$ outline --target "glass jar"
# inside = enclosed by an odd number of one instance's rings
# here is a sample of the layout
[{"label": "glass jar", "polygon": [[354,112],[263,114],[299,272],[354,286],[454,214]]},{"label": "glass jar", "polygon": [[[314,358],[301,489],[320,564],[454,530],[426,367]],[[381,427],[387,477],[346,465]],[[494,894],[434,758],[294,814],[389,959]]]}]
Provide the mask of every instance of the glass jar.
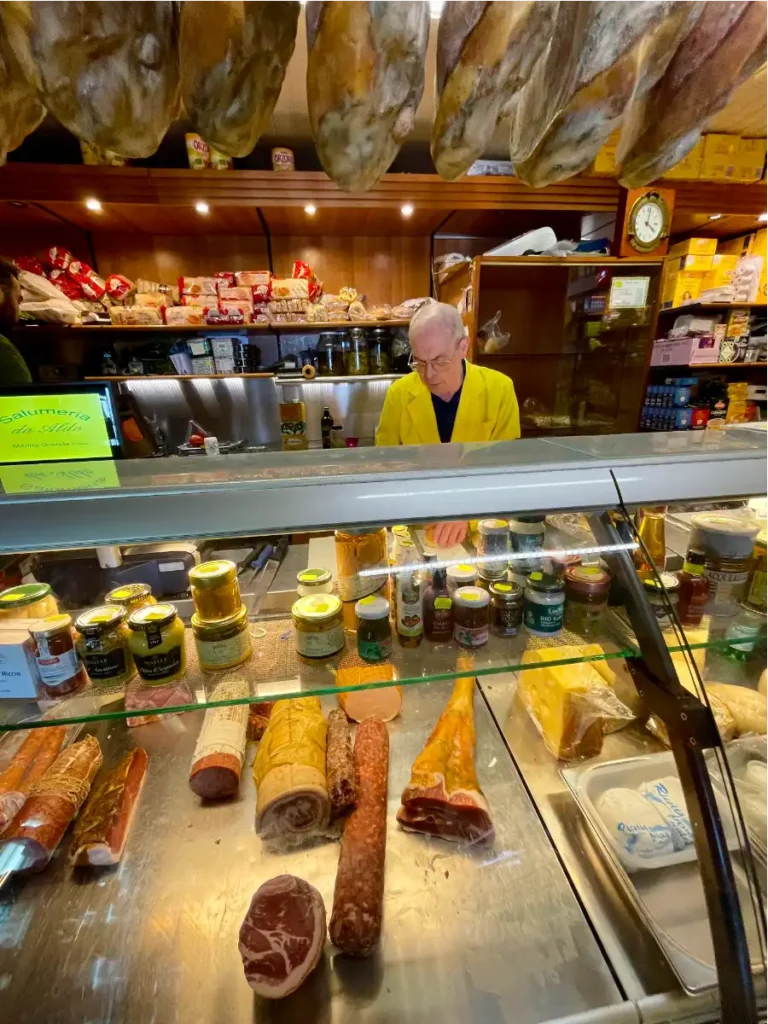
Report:
[{"label": "glass jar", "polygon": [[488,573],[482,569],[478,572],[476,585],[490,593],[491,585],[498,582],[507,582],[507,575],[506,571]]},{"label": "glass jar", "polygon": [[543,549],[545,532],[545,516],[540,515],[514,517],[509,519],[509,569],[518,574],[524,574],[541,569],[541,557],[536,555]]},{"label": "glass jar", "polygon": [[129,645],[130,632],[127,627],[125,610],[121,606],[103,605],[86,611],[76,619],[75,646],[82,660],[89,678],[94,684],[116,686],[124,685],[132,679],[135,673],[135,664]]},{"label": "glass jar", "polygon": [[353,376],[368,375],[370,371],[368,342],[363,328],[356,327],[349,330],[348,335],[349,342],[345,355],[345,367],[348,375]]},{"label": "glass jar", "polygon": [[488,592],[478,587],[467,586],[458,588],[453,595],[454,629],[454,640],[463,647],[476,648],[486,644],[489,637],[489,616],[490,596]]},{"label": "glass jar", "polygon": [[357,641],[358,653],[363,660],[377,662],[390,657],[392,653],[392,632],[390,622],[390,602],[384,597],[377,595],[370,595],[356,602],[355,610],[357,619]]},{"label": "glass jar", "polygon": [[320,376],[341,376],[345,375],[342,340],[341,335],[335,332],[320,332],[316,352],[318,363],[318,372]]},{"label": "glass jar", "polygon": [[216,560],[203,563],[192,568],[188,574],[195,611],[202,621],[211,621],[230,618],[238,612],[242,603],[237,576],[237,567],[234,562],[227,560]]},{"label": "glass jar", "polygon": [[10,588],[0,593],[0,619],[7,618],[39,618],[59,614],[59,609],[51,588],[49,584],[36,582]]},{"label": "glass jar", "polygon": [[753,554],[753,563],[745,591],[745,604],[751,609],[765,614],[768,610],[768,605],[766,597],[766,582],[768,575],[768,535],[763,530],[757,538]]},{"label": "glass jar", "polygon": [[107,604],[122,606],[128,615],[139,608],[157,603],[152,593],[150,585],[145,583],[134,583],[116,587],[107,594],[105,600]]},{"label": "glass jar", "polygon": [[[378,530],[368,528],[339,530],[334,532],[337,569],[337,590],[342,602],[356,601],[379,590],[386,582],[388,574],[387,531],[383,527]],[[359,574],[365,570],[381,570],[380,574],[365,576]]]},{"label": "glass jar", "polygon": [[342,603],[338,596],[332,595],[313,595],[297,599],[292,608],[292,614],[296,649],[300,656],[313,659],[326,658],[335,654],[345,646]]},{"label": "glass jar", "polygon": [[480,521],[478,527],[477,554],[479,570],[492,578],[498,578],[503,577],[506,571],[509,549],[509,524],[507,520],[499,519],[486,519]]},{"label": "glass jar", "polygon": [[59,614],[46,617],[29,629],[34,644],[38,673],[44,691],[48,696],[57,697],[82,689],[88,683],[80,656],[76,650],[72,627],[72,618],[66,614]]},{"label": "glass jar", "polygon": [[368,332],[369,368],[371,374],[378,375],[391,373],[391,334],[386,328],[372,328]]},{"label": "glass jar", "polygon": [[547,637],[554,636],[562,630],[564,618],[565,586],[562,577],[535,571],[527,577],[524,594],[524,623],[527,631],[536,636]]},{"label": "glass jar", "polygon": [[679,600],[679,581],[673,574],[664,572],[659,574],[658,580],[655,576],[647,576],[642,579],[643,588],[650,605],[662,629],[672,626],[672,621],[663,598],[665,593],[676,613]]},{"label": "glass jar", "polygon": [[518,634],[522,625],[523,605],[523,594],[521,589],[516,583],[495,582],[490,585],[490,628],[494,635],[502,637],[511,637]]},{"label": "glass jar", "polygon": [[449,595],[453,594],[458,587],[473,586],[477,585],[478,575],[476,566],[462,563],[457,565],[449,566],[447,570],[446,577],[447,588]]},{"label": "glass jar", "polygon": [[223,671],[245,662],[252,654],[252,647],[246,607],[242,604],[240,610],[233,616],[226,619],[209,622],[201,620],[197,614],[192,615],[191,622],[200,668],[207,672]]},{"label": "glass jar", "polygon": [[183,677],[186,670],[185,628],[178,616],[176,607],[169,603],[159,603],[138,609],[131,614],[128,620],[130,632],[130,647],[140,677],[145,684],[155,686],[164,686]]},{"label": "glass jar", "polygon": [[598,567],[575,566],[568,569],[565,574],[565,602],[564,620],[565,628],[583,637],[593,637],[600,634],[605,610],[607,606],[611,583],[610,573]]},{"label": "glass jar", "polygon": [[692,518],[691,547],[704,551],[706,558],[703,574],[709,583],[709,599],[705,610],[714,616],[729,617],[739,612],[752,565],[753,548],[761,525],[755,516],[744,511],[736,513],[718,512],[697,513]]},{"label": "glass jar", "polygon": [[332,575],[330,571],[324,568],[308,568],[297,573],[297,592],[299,597],[309,596],[313,594],[330,594],[333,590],[333,586]]}]

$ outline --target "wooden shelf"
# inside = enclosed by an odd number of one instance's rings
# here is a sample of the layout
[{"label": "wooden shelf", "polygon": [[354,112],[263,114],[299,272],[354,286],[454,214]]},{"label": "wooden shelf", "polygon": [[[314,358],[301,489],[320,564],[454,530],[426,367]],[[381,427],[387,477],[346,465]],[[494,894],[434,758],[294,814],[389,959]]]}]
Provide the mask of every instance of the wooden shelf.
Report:
[{"label": "wooden shelf", "polygon": [[83,332],[146,333],[190,334],[254,332],[259,333],[290,333],[317,334],[327,330],[350,329],[354,327],[372,328],[379,327],[408,327],[410,320],[373,320],[359,321],[338,321],[318,323],[281,323],[233,325],[145,325],[125,326],[109,324],[65,325],[50,324],[28,325],[19,324],[18,332],[53,333]]},{"label": "wooden shelf", "polygon": [[719,303],[692,302],[681,306],[675,307],[659,308],[659,315],[666,314],[678,314],[694,310],[728,311],[738,309],[768,309],[767,303],[753,302]]},{"label": "wooden shelf", "polygon": [[82,379],[86,381],[99,382],[120,382],[154,380],[169,381],[212,379],[237,379],[241,378],[270,379],[274,377],[273,373],[262,372],[264,373],[248,373],[194,374],[187,375],[165,374],[108,375],[100,376],[87,376]]}]

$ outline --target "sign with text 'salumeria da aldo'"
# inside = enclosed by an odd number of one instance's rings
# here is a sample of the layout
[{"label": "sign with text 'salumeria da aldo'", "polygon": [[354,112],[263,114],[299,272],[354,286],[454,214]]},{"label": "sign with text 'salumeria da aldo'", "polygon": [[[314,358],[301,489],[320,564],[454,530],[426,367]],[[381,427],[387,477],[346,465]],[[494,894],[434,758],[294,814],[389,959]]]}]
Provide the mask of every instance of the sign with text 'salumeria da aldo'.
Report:
[{"label": "sign with text 'salumeria da aldo'", "polygon": [[57,395],[47,394],[34,395],[0,396],[0,464],[102,458],[110,458],[112,454],[105,419],[98,394],[66,394]]}]

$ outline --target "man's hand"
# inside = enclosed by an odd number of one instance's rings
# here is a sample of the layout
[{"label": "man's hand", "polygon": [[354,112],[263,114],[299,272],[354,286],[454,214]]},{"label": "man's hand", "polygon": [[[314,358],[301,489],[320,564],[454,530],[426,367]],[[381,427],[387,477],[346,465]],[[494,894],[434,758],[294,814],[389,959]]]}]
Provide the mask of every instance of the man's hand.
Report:
[{"label": "man's hand", "polygon": [[434,533],[434,542],[437,548],[449,548],[463,541],[467,533],[468,525],[468,521],[450,521],[435,524]]}]

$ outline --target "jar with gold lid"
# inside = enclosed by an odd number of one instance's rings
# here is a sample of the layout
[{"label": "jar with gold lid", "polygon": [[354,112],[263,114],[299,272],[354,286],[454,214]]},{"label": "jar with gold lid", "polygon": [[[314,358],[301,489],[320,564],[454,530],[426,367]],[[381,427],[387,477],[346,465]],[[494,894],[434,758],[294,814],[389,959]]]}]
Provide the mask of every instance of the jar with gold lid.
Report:
[{"label": "jar with gold lid", "polygon": [[329,595],[312,595],[301,598],[294,603],[292,610],[296,648],[300,656],[314,659],[330,657],[345,647],[342,602],[336,595]]},{"label": "jar with gold lid", "polygon": [[35,648],[35,657],[42,688],[48,696],[57,697],[82,689],[87,682],[85,671],[74,641],[72,617],[66,614],[58,614],[48,616],[35,622],[29,629]]},{"label": "jar with gold lid", "polygon": [[231,561],[222,559],[205,562],[192,568],[189,573],[191,592],[195,610],[200,619],[206,621],[225,619],[237,614],[242,603],[237,576],[237,565]]},{"label": "jar with gold lid", "polygon": [[191,622],[200,668],[207,672],[223,671],[245,662],[252,654],[252,647],[246,607],[243,604],[235,615],[224,619],[207,622],[201,619],[197,614],[193,614]]},{"label": "jar with gold lid", "polygon": [[129,645],[129,631],[125,623],[126,613],[122,607],[114,605],[102,605],[84,612],[76,620],[75,645],[91,681],[99,685],[119,686],[129,682],[135,674],[135,664]]},{"label": "jar with gold lid", "polygon": [[123,607],[128,615],[139,608],[158,603],[152,594],[150,585],[146,583],[131,583],[119,586],[107,593],[105,600],[107,604]]},{"label": "jar with gold lid", "polygon": [[129,616],[128,625],[130,632],[130,647],[139,675],[146,685],[166,685],[183,677],[186,669],[185,630],[174,605],[169,603],[159,603],[137,609]]}]

